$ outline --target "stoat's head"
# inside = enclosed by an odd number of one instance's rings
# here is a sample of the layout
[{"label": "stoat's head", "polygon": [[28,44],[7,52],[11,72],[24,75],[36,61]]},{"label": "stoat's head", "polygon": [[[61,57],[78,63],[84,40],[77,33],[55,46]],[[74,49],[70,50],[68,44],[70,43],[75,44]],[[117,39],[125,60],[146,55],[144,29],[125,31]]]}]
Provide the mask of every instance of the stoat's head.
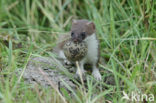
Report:
[{"label": "stoat's head", "polygon": [[86,39],[86,38],[90,36],[94,33],[95,33],[95,26],[93,22],[86,20],[82,19],[84,20],[73,20],[71,30],[71,39],[75,42],[81,42]]}]

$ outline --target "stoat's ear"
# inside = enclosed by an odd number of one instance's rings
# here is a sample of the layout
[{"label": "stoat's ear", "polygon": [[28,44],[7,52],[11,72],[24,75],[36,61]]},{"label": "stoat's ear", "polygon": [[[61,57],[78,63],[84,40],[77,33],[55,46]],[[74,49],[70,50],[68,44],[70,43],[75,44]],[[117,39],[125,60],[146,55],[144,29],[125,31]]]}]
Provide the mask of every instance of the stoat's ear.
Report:
[{"label": "stoat's ear", "polygon": [[90,21],[90,23],[89,21],[86,25],[90,28],[94,30],[95,30],[95,24],[94,23]]},{"label": "stoat's ear", "polygon": [[73,19],[72,22],[72,24],[77,24],[77,20]]}]

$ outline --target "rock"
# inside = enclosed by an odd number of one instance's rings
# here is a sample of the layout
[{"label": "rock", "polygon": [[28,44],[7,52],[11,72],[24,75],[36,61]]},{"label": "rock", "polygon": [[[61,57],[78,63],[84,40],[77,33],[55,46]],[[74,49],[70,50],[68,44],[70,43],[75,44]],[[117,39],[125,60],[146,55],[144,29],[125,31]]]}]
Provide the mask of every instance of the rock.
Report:
[{"label": "rock", "polygon": [[[69,79],[71,78],[66,75],[63,75],[63,73],[70,75],[71,75],[56,59],[48,57],[34,57],[36,58],[32,58],[29,62],[25,70],[23,76],[23,80],[24,78],[25,82],[32,84],[36,83],[39,84],[44,87],[48,87],[50,86],[50,82],[54,85],[59,88],[64,88],[68,90],[68,89],[63,82],[63,81],[69,86],[73,89],[77,88],[76,87],[76,85]],[[18,74],[21,73],[22,69],[19,69],[18,72]],[[75,69],[74,67],[73,69]]]}]

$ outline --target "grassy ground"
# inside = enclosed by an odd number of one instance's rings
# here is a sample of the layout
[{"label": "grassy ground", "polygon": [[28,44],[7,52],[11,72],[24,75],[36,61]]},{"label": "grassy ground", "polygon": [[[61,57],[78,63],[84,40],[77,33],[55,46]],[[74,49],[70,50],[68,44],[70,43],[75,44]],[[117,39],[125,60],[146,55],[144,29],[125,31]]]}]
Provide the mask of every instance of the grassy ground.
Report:
[{"label": "grassy ground", "polygon": [[[83,18],[91,20],[96,24],[97,34],[101,42],[100,44],[101,48],[101,60],[103,65],[99,65],[103,68],[100,70],[103,75],[103,80],[107,75],[103,70],[108,70],[113,73],[115,80],[115,86],[107,86],[107,89],[101,90],[95,88],[97,84],[93,84],[90,80],[87,84],[89,90],[85,94],[80,85],[74,97],[71,98],[65,91],[63,95],[66,101],[70,103],[102,103],[110,101],[109,103],[127,103],[132,101],[121,100],[123,90],[130,95],[132,91],[140,91],[145,94],[154,94],[156,99],[156,28],[156,0],[78,0],[8,0],[0,0],[0,103],[49,103],[63,103],[63,102],[59,95],[53,89],[47,88],[43,88],[37,85],[33,86],[24,83],[21,77],[16,77],[15,73],[14,71],[18,68],[25,68],[31,56],[49,56],[49,51],[56,45],[56,41],[58,34],[66,32],[70,30],[71,22],[72,19],[81,19]],[[105,83],[101,81],[101,85],[105,85]],[[121,80],[123,85],[120,84]],[[94,96],[93,94],[98,94]]]}]

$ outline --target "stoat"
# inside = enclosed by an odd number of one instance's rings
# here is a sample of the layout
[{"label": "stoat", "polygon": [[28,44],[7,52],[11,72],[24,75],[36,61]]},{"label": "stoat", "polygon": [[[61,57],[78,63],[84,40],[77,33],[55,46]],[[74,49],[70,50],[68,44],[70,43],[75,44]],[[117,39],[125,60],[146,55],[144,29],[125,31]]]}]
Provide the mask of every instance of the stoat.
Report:
[{"label": "stoat", "polygon": [[[87,45],[88,49],[87,54],[80,62],[79,60],[81,72],[83,73],[85,72],[84,68],[84,64],[88,63],[91,64],[92,68],[92,75],[96,78],[94,79],[101,80],[101,75],[98,68],[99,56],[99,42],[96,36],[95,30],[96,32],[95,24],[92,22],[87,20],[81,19],[83,20],[73,20],[70,33],[63,35],[60,37],[59,38],[59,42],[57,46],[57,50],[59,57],[63,59],[65,61],[63,62],[69,63],[69,62],[65,56],[63,51],[63,47],[66,42],[69,38],[75,42],[80,42],[85,41]],[[78,73],[78,69],[76,73],[77,75]]]}]

